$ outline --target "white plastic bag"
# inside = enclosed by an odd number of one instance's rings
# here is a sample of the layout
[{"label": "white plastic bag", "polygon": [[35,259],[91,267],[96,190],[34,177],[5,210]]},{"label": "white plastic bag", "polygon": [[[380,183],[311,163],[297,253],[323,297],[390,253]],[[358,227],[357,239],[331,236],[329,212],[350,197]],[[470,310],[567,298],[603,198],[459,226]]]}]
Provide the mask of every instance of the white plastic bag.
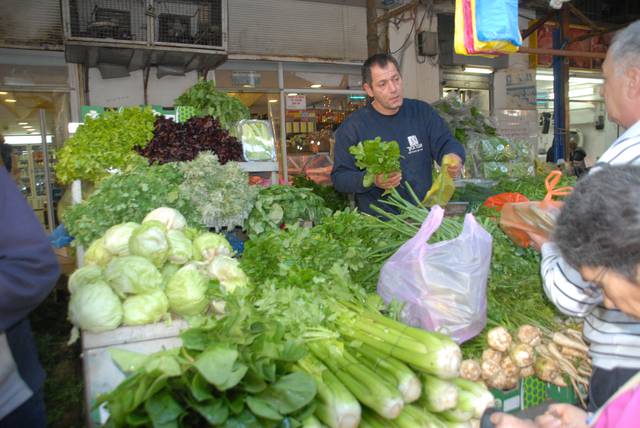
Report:
[{"label": "white plastic bag", "polygon": [[378,294],[388,303],[393,300],[405,303],[400,318],[406,324],[432,331],[437,331],[450,336],[459,344],[481,333],[486,324],[486,290],[492,250],[492,236],[478,224],[472,214],[466,214],[462,233],[455,239],[434,244],[426,243],[443,222],[444,210],[440,207],[435,205],[415,236],[404,244],[383,266],[377,287]]}]

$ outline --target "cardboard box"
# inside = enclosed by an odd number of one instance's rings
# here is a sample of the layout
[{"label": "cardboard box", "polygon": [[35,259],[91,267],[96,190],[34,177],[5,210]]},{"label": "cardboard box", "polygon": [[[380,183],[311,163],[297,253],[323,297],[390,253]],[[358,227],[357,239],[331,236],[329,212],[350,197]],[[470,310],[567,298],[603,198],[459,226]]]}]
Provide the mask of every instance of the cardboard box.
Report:
[{"label": "cardboard box", "polygon": [[77,268],[76,264],[76,260],[75,256],[71,250],[69,246],[61,248],[54,248],[54,252],[58,258],[58,262],[60,266],[61,272],[66,275],[70,275]]}]

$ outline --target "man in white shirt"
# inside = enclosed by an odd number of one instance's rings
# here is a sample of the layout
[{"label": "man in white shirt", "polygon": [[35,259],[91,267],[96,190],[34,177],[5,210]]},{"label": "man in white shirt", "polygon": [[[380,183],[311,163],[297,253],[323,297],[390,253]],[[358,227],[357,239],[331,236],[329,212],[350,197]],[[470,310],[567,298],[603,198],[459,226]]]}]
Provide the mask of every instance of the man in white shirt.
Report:
[{"label": "man in white shirt", "polygon": [[[640,370],[640,320],[626,315],[616,308],[605,308],[601,290],[591,283],[584,280],[579,272],[569,266],[562,257],[555,243],[546,241],[540,237],[532,237],[536,246],[541,249],[542,256],[541,269],[545,291],[550,300],[564,313],[573,316],[584,317],[584,334],[589,343],[594,369],[590,384],[589,401],[589,410],[594,410],[603,405],[610,396],[634,374]],[[640,165],[640,21],[636,21],[616,34],[603,64],[603,76],[605,80],[602,90],[609,118],[627,130],[618,138],[600,158],[590,172],[597,171],[602,164],[620,165],[627,164]],[[590,239],[589,231],[584,231],[586,239]]]}]

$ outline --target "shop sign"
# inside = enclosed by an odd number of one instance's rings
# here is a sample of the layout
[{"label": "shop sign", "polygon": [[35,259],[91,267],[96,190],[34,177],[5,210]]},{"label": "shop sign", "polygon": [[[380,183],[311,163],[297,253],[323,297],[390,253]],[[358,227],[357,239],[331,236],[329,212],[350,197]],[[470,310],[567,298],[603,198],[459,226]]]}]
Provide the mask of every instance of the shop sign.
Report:
[{"label": "shop sign", "polygon": [[286,108],[289,110],[306,110],[306,95],[297,95],[293,96],[289,95],[284,98],[286,98]]},{"label": "shop sign", "polygon": [[506,89],[507,99],[506,103],[508,109],[536,109],[537,105],[535,70],[529,69],[508,69],[506,75]]},{"label": "shop sign", "polygon": [[259,72],[251,71],[233,71],[231,75],[232,84],[235,86],[248,87],[255,87],[260,85],[261,81],[261,76]]}]

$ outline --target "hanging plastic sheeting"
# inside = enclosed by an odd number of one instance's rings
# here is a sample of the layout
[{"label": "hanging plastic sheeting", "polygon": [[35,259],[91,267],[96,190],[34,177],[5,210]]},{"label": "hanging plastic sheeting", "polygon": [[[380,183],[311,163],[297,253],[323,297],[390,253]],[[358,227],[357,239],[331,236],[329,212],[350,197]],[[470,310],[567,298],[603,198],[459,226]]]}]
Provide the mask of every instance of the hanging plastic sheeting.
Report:
[{"label": "hanging plastic sheeting", "polygon": [[517,47],[522,46],[522,38],[519,30],[518,19],[518,2],[515,0],[471,0],[475,2],[476,30],[478,40],[485,42],[499,41],[508,42]]},{"label": "hanging plastic sheeting", "polygon": [[[484,0],[456,0],[455,7],[455,18],[454,49],[457,54],[466,55],[478,55],[490,57],[494,57],[498,54],[506,54],[513,53],[518,51],[519,45],[514,44],[509,40],[496,39],[483,41],[478,38],[477,25],[477,18],[476,3]],[[516,31],[517,29],[517,2],[516,4],[515,14],[516,22]],[[496,3],[502,3],[505,1],[502,0]]]}]

